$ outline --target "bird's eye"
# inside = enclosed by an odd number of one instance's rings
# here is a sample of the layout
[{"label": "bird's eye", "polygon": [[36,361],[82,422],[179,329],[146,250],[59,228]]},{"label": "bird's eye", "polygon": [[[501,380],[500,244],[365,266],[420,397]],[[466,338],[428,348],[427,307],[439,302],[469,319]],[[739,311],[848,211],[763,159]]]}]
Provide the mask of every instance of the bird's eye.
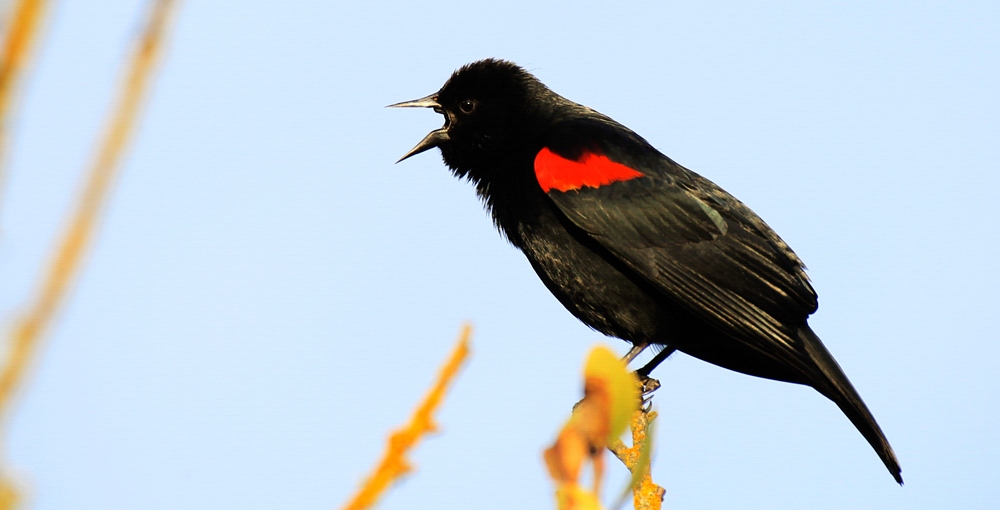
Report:
[{"label": "bird's eye", "polygon": [[470,99],[466,99],[459,104],[459,108],[463,113],[467,114],[471,114],[475,110],[477,105],[476,101]]}]

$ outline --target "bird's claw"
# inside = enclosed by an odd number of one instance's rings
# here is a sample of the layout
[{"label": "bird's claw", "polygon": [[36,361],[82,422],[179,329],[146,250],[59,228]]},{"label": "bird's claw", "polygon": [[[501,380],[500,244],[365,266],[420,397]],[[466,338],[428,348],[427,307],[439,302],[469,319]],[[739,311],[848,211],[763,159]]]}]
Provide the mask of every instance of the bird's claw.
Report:
[{"label": "bird's claw", "polygon": [[658,380],[646,376],[646,377],[640,380],[641,389],[643,396],[652,396],[651,394],[662,385],[660,383]]},{"label": "bird's claw", "polygon": [[653,392],[660,387],[660,382],[647,376],[643,376],[639,382],[641,393],[640,409],[644,412],[650,412],[652,405]]}]

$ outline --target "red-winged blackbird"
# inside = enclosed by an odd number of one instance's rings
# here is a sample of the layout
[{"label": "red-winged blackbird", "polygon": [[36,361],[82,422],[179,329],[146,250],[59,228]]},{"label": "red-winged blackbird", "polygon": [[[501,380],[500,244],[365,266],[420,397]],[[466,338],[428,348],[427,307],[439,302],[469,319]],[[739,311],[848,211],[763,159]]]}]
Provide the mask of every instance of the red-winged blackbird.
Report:
[{"label": "red-winged blackbird", "polygon": [[818,305],[801,260],[775,232],[749,208],[715,184],[668,158],[631,130],[599,112],[561,97],[516,64],[490,58],[461,67],[437,93],[392,107],[429,107],[445,116],[445,126],[430,133],[399,161],[437,146],[454,174],[473,183],[502,234],[523,252],[544,284],[573,315],[595,330],[633,343],[628,359],[650,344],[664,347],[639,373],[645,375],[675,349],[717,365],[754,376],[808,385],[835,402],[869,442],[897,482],[902,483],[898,461],[876,421],[830,353],[806,323]]}]

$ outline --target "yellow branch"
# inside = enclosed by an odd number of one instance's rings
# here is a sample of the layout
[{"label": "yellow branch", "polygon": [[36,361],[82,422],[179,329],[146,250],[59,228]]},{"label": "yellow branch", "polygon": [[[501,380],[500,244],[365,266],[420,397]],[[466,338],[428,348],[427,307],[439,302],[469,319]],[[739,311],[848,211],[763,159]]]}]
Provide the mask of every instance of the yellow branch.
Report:
[{"label": "yellow branch", "polygon": [[132,134],[141,101],[145,93],[152,69],[162,45],[163,35],[174,2],[170,0],[158,0],[153,6],[149,23],[139,43],[129,69],[117,104],[94,162],[77,208],[44,276],[35,300],[15,323],[11,336],[11,348],[7,363],[0,374],[0,416],[9,403],[11,395],[20,380],[37,339],[50,321],[62,299],[70,282],[78,270],[83,253],[89,241],[125,146]]},{"label": "yellow branch", "polygon": [[393,482],[412,469],[405,457],[406,453],[414,447],[425,434],[436,430],[432,415],[440,404],[449,385],[453,380],[469,353],[469,339],[472,327],[465,325],[461,333],[459,340],[446,365],[441,369],[437,382],[417,409],[408,424],[403,428],[392,433],[388,441],[387,449],[380,463],[352,499],[343,510],[362,510],[372,507]]},{"label": "yellow branch", "polygon": [[[14,393],[24,376],[40,337],[57,310],[71,281],[78,271],[83,254],[88,244],[102,205],[107,197],[118,163],[134,129],[136,119],[149,82],[152,69],[160,52],[174,2],[170,0],[157,0],[152,6],[149,22],[138,44],[120,92],[119,100],[107,126],[104,138],[89,172],[89,177],[67,229],[41,282],[35,299],[15,322],[11,332],[8,356],[0,372],[0,421],[5,418]],[[41,2],[23,2],[19,11],[31,11],[25,14],[19,13],[15,28],[10,34],[4,56],[6,65],[0,77],[0,108],[6,108],[6,101],[10,95],[10,77],[23,60],[33,27],[37,24]],[[8,482],[0,480],[0,509],[11,508],[16,502],[16,493]]]},{"label": "yellow branch", "polygon": [[3,43],[2,54],[0,54],[0,191],[4,180],[3,166],[7,141],[8,116],[12,106],[16,84],[30,56],[46,4],[45,0],[20,0],[12,7]]},{"label": "yellow branch", "polygon": [[635,510],[661,510],[665,490],[653,482],[650,473],[651,438],[647,435],[651,424],[656,417],[657,413],[640,409],[633,414],[631,424],[633,446],[629,449],[620,440],[608,447],[614,454],[633,473],[631,485],[633,496],[633,502]]}]

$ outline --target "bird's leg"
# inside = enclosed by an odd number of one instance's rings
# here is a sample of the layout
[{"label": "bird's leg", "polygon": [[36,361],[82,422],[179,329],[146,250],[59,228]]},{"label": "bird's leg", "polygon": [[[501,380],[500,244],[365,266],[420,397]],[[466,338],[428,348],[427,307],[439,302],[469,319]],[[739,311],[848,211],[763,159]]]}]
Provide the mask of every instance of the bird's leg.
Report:
[{"label": "bird's leg", "polygon": [[658,353],[644,366],[636,371],[637,376],[642,380],[649,379],[649,375],[653,369],[654,369],[663,361],[677,350],[675,347],[666,346],[665,348]]},{"label": "bird's leg", "polygon": [[644,350],[648,347],[649,344],[633,344],[629,352],[622,358],[623,362],[627,365]]}]

